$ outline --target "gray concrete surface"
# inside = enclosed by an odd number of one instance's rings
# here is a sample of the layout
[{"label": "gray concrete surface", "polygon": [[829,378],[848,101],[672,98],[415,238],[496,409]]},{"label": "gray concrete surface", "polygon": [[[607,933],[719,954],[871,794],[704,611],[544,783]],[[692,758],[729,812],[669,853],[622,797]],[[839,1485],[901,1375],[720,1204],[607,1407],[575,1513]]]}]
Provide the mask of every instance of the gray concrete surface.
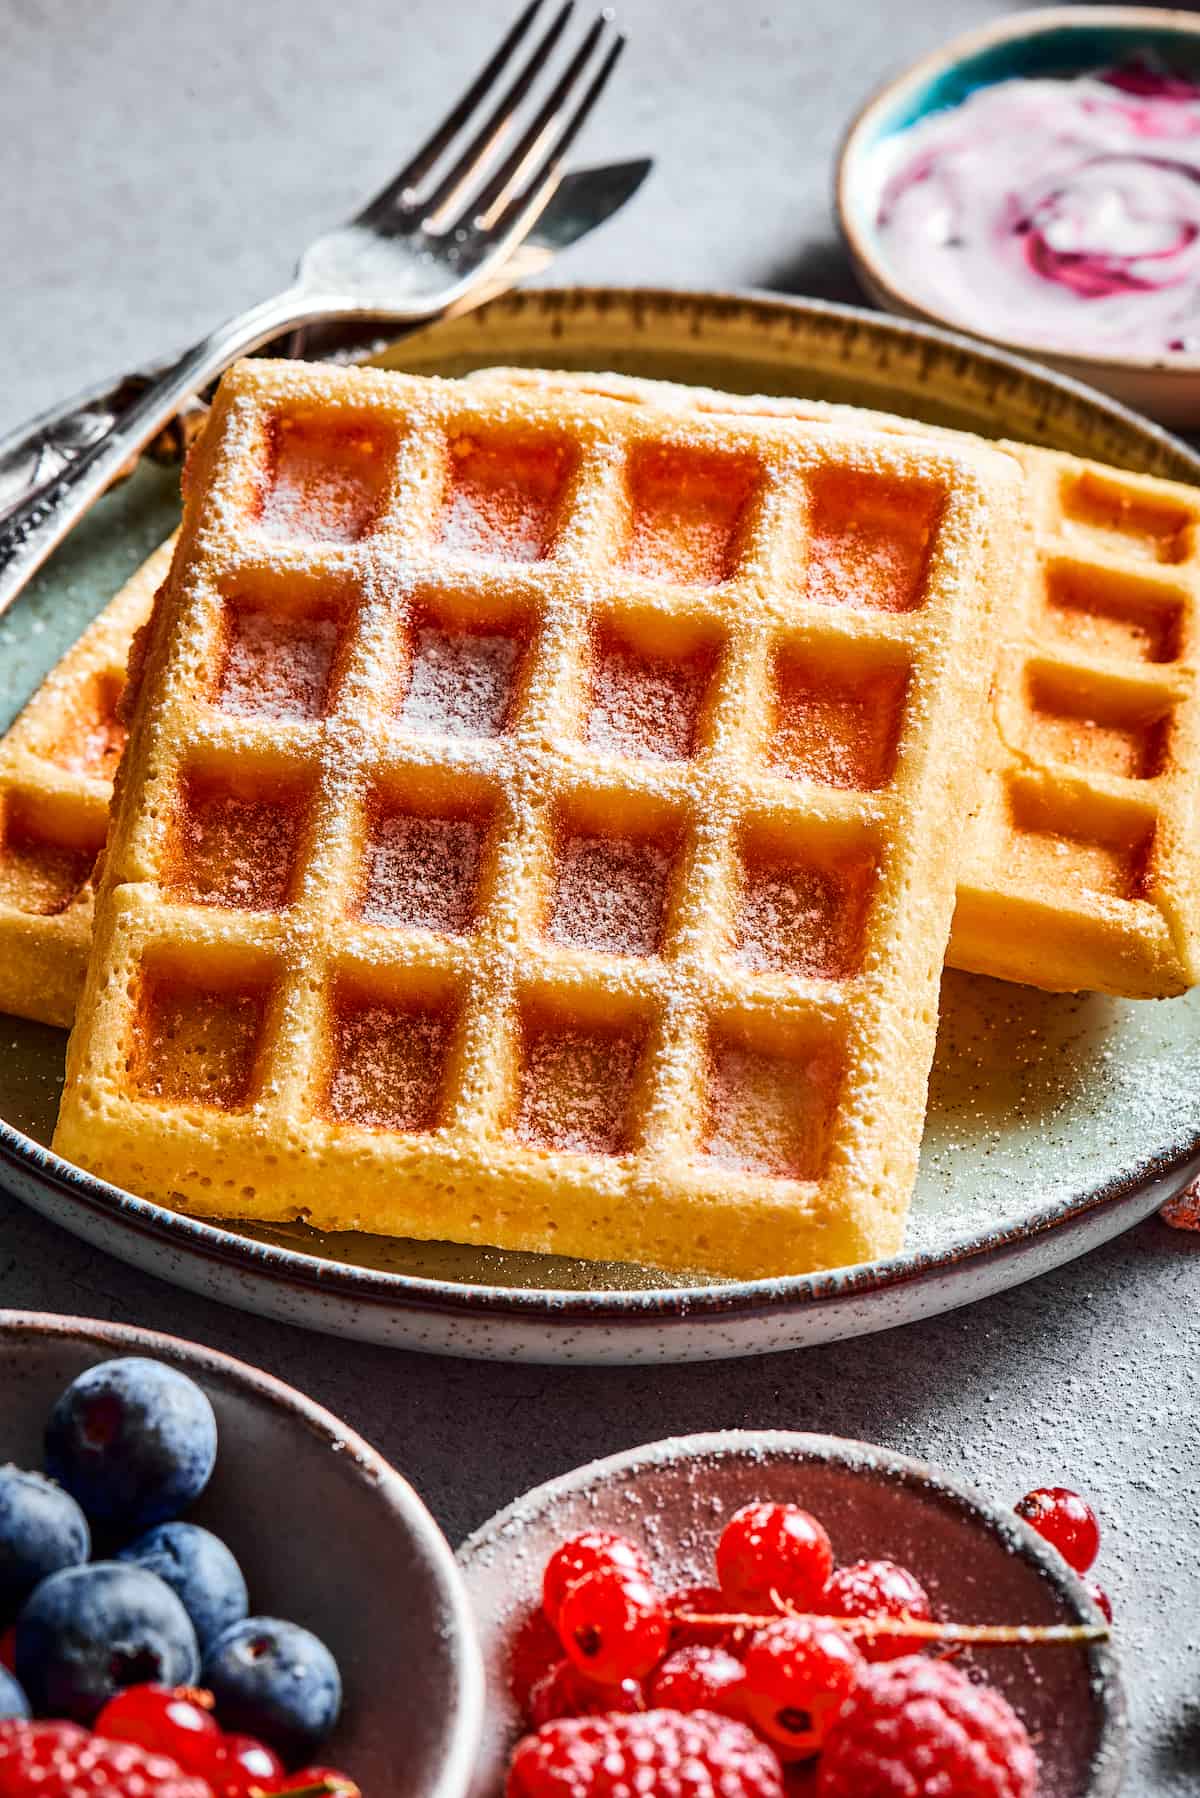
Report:
[{"label": "gray concrete surface", "polygon": [[[441,1362],[317,1339],[179,1294],[65,1237],[0,1195],[0,1303],[134,1320],[215,1344],[284,1375],[357,1425],[410,1474],[454,1540],[524,1488],[580,1461],[667,1432],[744,1425],[830,1429],[924,1455],[1001,1496],[1060,1479],[1091,1494],[1107,1525],[1099,1575],[1113,1595],[1133,1705],[1135,1749],[1126,1791],[1139,1797],[1200,1792],[1200,1452],[1197,1448],[1200,1244],[1152,1222],[1077,1265],[968,1311],[855,1344],[741,1364],[660,1371],[551,1370]],[[4,55],[0,83],[0,429],[82,382],[178,345],[283,280],[295,246],[375,187],[506,19],[507,0],[416,6],[294,0],[0,0]],[[633,209],[559,266],[562,280],[764,286],[853,300],[855,287],[830,225],[829,161],[850,108],[891,69],[949,34],[1006,10],[985,0],[813,0],[785,7],[776,0],[623,0],[632,47],[620,79],[586,139],[589,158],[652,152],[659,169]]]}]

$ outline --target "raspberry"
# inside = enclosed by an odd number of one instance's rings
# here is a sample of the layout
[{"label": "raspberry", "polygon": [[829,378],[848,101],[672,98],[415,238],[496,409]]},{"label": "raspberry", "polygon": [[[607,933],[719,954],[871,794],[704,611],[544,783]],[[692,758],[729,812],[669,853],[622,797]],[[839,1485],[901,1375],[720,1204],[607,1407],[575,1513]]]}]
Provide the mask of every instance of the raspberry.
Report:
[{"label": "raspberry", "polygon": [[[930,1619],[931,1611],[928,1597],[921,1585],[906,1568],[886,1560],[858,1562],[835,1570],[826,1587],[821,1607],[831,1615],[844,1618]],[[876,1637],[856,1636],[854,1640],[865,1658],[871,1661],[891,1660],[920,1651],[921,1643],[902,1636],[884,1634]]]},{"label": "raspberry", "polygon": [[657,1709],[637,1716],[615,1716],[554,1722],[518,1743],[510,1768],[505,1798],[620,1798],[636,1792],[654,1793],[654,1798],[784,1798],[782,1768],[772,1750],[741,1723],[705,1711],[685,1715]]},{"label": "raspberry", "polygon": [[619,1686],[600,1686],[589,1680],[567,1659],[560,1659],[533,1685],[525,1713],[534,1728],[557,1719],[615,1712],[634,1712],[646,1709],[640,1683],[633,1679],[623,1680]]},{"label": "raspberry", "polygon": [[819,1752],[827,1733],[857,1683],[866,1662],[851,1640],[831,1624],[808,1618],[782,1618],[754,1634],[745,1657],[744,1706],[750,1721],[785,1762],[807,1759]]},{"label": "raspberry", "polygon": [[1015,1508],[1018,1515],[1055,1548],[1076,1572],[1085,1574],[1095,1560],[1100,1546],[1099,1525],[1095,1513],[1085,1500],[1069,1489],[1053,1487],[1036,1489],[1023,1497]]},{"label": "raspberry", "polygon": [[653,1675],[649,1685],[649,1698],[653,1707],[688,1712],[703,1710],[740,1716],[745,1676],[744,1664],[725,1648],[693,1644],[672,1652]]},{"label": "raspberry", "polygon": [[561,1605],[570,1587],[586,1575],[605,1569],[614,1568],[649,1583],[652,1577],[648,1562],[640,1549],[627,1539],[606,1531],[595,1530],[582,1533],[564,1542],[548,1560],[543,1577],[543,1604],[546,1615],[553,1626],[559,1627]]},{"label": "raspberry", "polygon": [[151,1754],[132,1743],[107,1741],[69,1723],[8,1723],[0,1724],[0,1798],[55,1798],[162,1798],[213,1798],[212,1788],[203,1779],[184,1773],[175,1762],[164,1756]]},{"label": "raspberry", "polygon": [[566,1655],[585,1676],[601,1684],[617,1685],[627,1678],[638,1679],[649,1673],[666,1652],[669,1640],[669,1622],[662,1602],[652,1585],[611,1565],[588,1575],[571,1586],[564,1599],[559,1614],[559,1629]]},{"label": "raspberry", "polygon": [[915,1656],[865,1668],[860,1683],[826,1736],[817,1779],[817,1798],[988,1798],[1035,1798],[1038,1766],[1025,1728],[1004,1698],[990,1687],[974,1685],[950,1663]]},{"label": "raspberry", "polygon": [[763,1613],[776,1609],[773,1598],[775,1593],[801,1611],[814,1609],[833,1568],[833,1555],[828,1535],[819,1521],[795,1504],[756,1503],[743,1506],[727,1523],[716,1548],[716,1567],[721,1588],[735,1604]]}]

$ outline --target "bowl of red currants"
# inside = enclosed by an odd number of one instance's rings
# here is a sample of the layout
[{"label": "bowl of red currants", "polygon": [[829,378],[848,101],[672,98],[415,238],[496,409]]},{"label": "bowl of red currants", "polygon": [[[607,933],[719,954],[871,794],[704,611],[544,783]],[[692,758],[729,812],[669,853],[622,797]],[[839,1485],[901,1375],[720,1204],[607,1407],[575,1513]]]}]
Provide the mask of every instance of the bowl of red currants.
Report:
[{"label": "bowl of red currants", "polygon": [[6,1398],[0,1423],[0,1798],[349,1798],[464,1798],[475,1765],[482,1712],[482,1669],[465,1591],[447,1544],[411,1487],[360,1437],[289,1386],[218,1353],[166,1336],[90,1321],[0,1312],[0,1378]]},{"label": "bowl of red currants", "polygon": [[1119,1790],[1127,1725],[1107,1600],[1091,1569],[1100,1547],[1099,1523],[1085,1498],[1057,1486],[1029,1494],[1012,1510],[906,1456],[828,1436],[743,1431],[668,1440],[597,1462],[534,1490],[488,1522],[458,1551],[483,1649],[487,1690],[484,1741],[471,1798],[608,1798],[615,1792],[687,1793],[689,1798],[1109,1798]]}]

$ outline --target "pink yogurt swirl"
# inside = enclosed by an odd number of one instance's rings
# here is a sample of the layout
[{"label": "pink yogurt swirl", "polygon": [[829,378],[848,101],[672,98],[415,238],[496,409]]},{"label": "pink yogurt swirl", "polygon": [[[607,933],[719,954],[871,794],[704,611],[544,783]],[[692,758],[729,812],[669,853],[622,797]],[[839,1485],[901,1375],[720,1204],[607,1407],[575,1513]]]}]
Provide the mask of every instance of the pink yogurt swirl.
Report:
[{"label": "pink yogurt swirl", "polygon": [[1200,88],[1140,60],[1122,69],[1069,79],[1017,78],[995,84],[883,141],[873,152],[878,247],[893,276],[915,299],[975,331],[1064,352],[1165,357],[1200,353]]}]

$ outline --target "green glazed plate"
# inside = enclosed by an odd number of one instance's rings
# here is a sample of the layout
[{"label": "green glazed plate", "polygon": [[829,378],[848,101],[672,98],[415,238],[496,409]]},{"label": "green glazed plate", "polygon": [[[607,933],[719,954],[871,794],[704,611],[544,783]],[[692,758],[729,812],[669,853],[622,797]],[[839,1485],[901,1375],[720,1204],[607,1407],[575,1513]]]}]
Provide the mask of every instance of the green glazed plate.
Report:
[{"label": "green glazed plate", "polygon": [[[881,1329],[982,1297],[1076,1255],[1144,1217],[1200,1169],[1200,993],[1157,1003],[1052,994],[948,972],[919,1180],[904,1255],[872,1266],[779,1281],[698,1285],[631,1268],[366,1236],[197,1222],[123,1194],[47,1153],[62,1077],[64,1033],[13,1019],[0,1020],[0,1178],[10,1190],[91,1242],[196,1290],[306,1326],[446,1352],[559,1360],[679,1359],[759,1352]],[[539,290],[517,295],[404,340],[378,359],[415,372],[456,375],[497,362],[621,371],[727,388],[848,401],[995,435],[1022,437],[1139,470],[1200,483],[1200,456],[1110,401],[1023,362],[938,332],[846,308],[777,299],[622,290]],[[147,464],[98,507],[0,624],[0,723],[6,725],[61,653],[178,518],[178,472]]]}]

